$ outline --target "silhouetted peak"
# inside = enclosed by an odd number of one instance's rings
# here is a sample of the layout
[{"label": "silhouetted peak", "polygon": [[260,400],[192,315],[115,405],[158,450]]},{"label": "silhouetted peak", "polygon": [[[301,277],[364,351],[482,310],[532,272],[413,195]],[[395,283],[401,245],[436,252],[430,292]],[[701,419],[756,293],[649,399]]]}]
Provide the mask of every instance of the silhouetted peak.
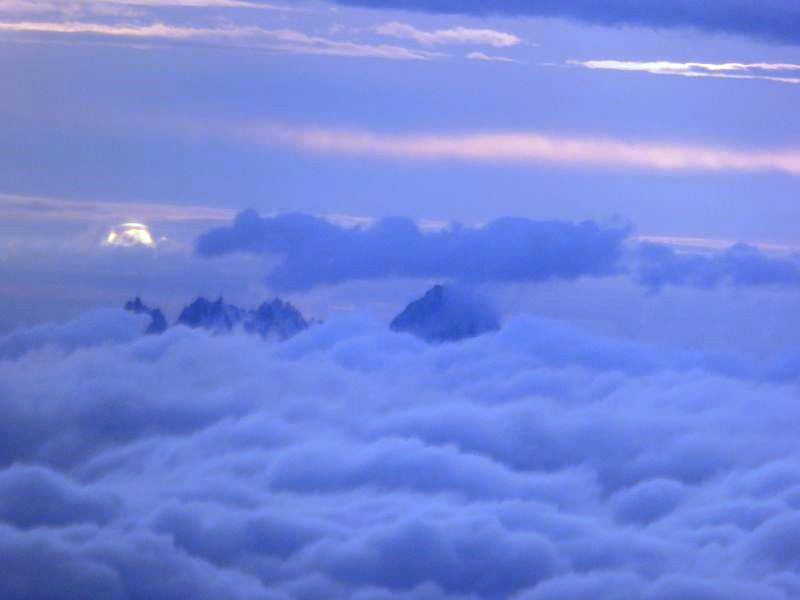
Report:
[{"label": "silhouetted peak", "polygon": [[412,302],[391,321],[390,328],[396,331],[408,332],[430,341],[454,341],[479,335],[500,328],[499,318],[489,303],[465,288],[451,286],[435,285],[420,298]]},{"label": "silhouetted peak", "polygon": [[222,297],[212,302],[201,296],[181,311],[177,323],[193,328],[203,328],[218,331],[229,331],[242,320],[242,310],[233,305],[225,304]]},{"label": "silhouetted peak", "polygon": [[124,310],[132,312],[136,314],[147,313],[151,310],[144,304],[139,296],[125,303]]},{"label": "silhouetted peak", "polygon": [[244,309],[224,302],[222,297],[212,302],[203,297],[199,297],[182,310],[177,323],[193,328],[202,328],[217,332],[227,332],[240,325],[247,332],[256,333],[264,337],[275,337],[279,339],[286,339],[307,328],[309,324],[302,315],[293,305],[278,298],[263,303],[255,310]]},{"label": "silhouetted peak", "polygon": [[167,328],[167,322],[161,310],[157,308],[152,308],[142,302],[141,298],[137,296],[133,300],[129,300],[124,306],[124,309],[135,314],[146,314],[151,317],[151,321],[145,331],[146,334],[159,334],[164,332]]}]

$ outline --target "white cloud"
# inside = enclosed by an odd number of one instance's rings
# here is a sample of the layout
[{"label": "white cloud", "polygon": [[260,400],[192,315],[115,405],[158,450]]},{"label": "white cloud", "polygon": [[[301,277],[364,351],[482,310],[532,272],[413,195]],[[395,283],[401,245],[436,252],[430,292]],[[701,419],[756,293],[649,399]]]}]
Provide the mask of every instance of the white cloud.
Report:
[{"label": "white cloud", "polygon": [[467,53],[466,58],[470,60],[484,61],[487,62],[503,62],[510,63],[517,62],[516,60],[509,57],[500,56],[488,55],[482,52],[472,52],[468,54]]},{"label": "white cloud", "polygon": [[490,29],[476,29],[460,27],[430,31],[420,30],[408,24],[397,22],[388,22],[375,27],[375,32],[381,35],[412,40],[422,45],[429,46],[459,44],[469,44],[486,45],[499,48],[515,46],[522,42],[516,35]]},{"label": "white cloud", "polygon": [[224,42],[236,47],[255,48],[287,53],[401,60],[427,60],[440,56],[434,53],[389,45],[375,45],[333,40],[317,36],[311,36],[299,31],[288,29],[272,30],[254,26],[230,26],[213,28],[178,26],[161,23],[154,23],[146,25],[128,24],[111,24],[77,21],[65,22],[21,21],[17,22],[0,22],[0,32],[31,33],[62,35],[85,35],[140,40],[148,40]]},{"label": "white cloud", "polygon": [[568,61],[568,64],[599,70],[612,70],[700,78],[704,77],[732,79],[757,80],[763,80],[791,84],[800,84],[800,78],[788,76],[768,75],[763,73],[800,71],[800,65],[783,63],[713,63],[657,61],[646,62],[640,61],[596,60],[587,61]]}]

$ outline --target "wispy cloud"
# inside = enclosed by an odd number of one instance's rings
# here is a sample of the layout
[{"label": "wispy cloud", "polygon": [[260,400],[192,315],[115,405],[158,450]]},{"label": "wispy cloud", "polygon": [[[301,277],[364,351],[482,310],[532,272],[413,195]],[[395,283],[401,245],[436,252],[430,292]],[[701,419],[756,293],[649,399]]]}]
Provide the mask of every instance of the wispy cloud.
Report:
[{"label": "wispy cloud", "polygon": [[574,60],[567,63],[590,69],[623,71],[699,78],[703,77],[733,79],[762,80],[791,84],[800,84],[800,78],[773,74],[800,71],[800,65],[783,63],[703,63],[697,62],[641,61],[599,60],[580,61]]},{"label": "wispy cloud", "polygon": [[346,41],[333,40],[317,36],[310,36],[302,32],[291,30],[275,30],[266,32],[266,37],[272,39],[271,48],[277,50],[292,53],[371,58],[380,58],[392,60],[430,60],[441,56],[440,54],[418,50],[413,50],[400,46],[380,44],[376,45]]},{"label": "wispy cloud", "polygon": [[[696,237],[669,235],[636,235],[632,238],[642,242],[647,242],[673,248],[679,251],[712,251],[727,250],[741,242],[736,240],[720,238]],[[795,245],[764,242],[755,242],[747,241],[747,245],[766,253],[785,254],[792,254],[800,252],[800,247]]]},{"label": "wispy cloud", "polygon": [[40,223],[46,221],[53,221],[61,223],[72,221],[105,223],[138,219],[153,222],[194,222],[211,223],[230,220],[236,212],[230,209],[185,205],[127,202],[103,202],[83,201],[0,193],[0,219],[6,222],[30,221]]},{"label": "wispy cloud", "polygon": [[0,14],[20,16],[25,15],[58,15],[64,18],[74,18],[81,15],[95,15],[125,17],[132,17],[138,13],[132,4],[124,4],[111,2],[84,0],[0,0]]},{"label": "wispy cloud", "polygon": [[135,38],[187,39],[198,38],[242,38],[251,37],[264,31],[254,27],[200,28],[173,26],[161,23],[155,23],[147,25],[109,24],[85,22],[63,22],[23,21],[21,22],[0,22],[0,31],[31,33],[66,34],[83,34]]},{"label": "wispy cloud", "polygon": [[134,8],[154,8],[171,7],[223,9],[227,8],[263,10],[268,11],[288,11],[307,10],[288,6],[244,0],[0,0],[0,13],[22,14],[41,13],[55,13],[63,15],[98,14],[116,15],[132,13]]},{"label": "wispy cloud", "polygon": [[521,39],[512,34],[490,29],[476,29],[460,27],[430,31],[420,30],[409,24],[398,22],[388,22],[375,27],[375,32],[381,35],[404,39],[412,40],[422,45],[429,46],[462,44],[469,44],[486,45],[499,48],[515,46],[521,43]]},{"label": "wispy cloud", "polygon": [[609,138],[577,138],[530,132],[448,134],[444,133],[396,135],[364,131],[311,128],[293,128],[277,126],[248,124],[223,127],[215,132],[241,140],[267,144],[282,144],[313,152],[415,160],[449,159],[474,162],[521,163],[548,163],[622,169],[648,169],[664,171],[738,171],[743,172],[774,171],[800,176],[800,150],[744,150],[673,143],[642,142]]},{"label": "wispy cloud", "polygon": [[472,52],[466,55],[466,59],[488,62],[504,62],[509,63],[518,62],[514,59],[509,57],[502,56],[488,55],[482,52]]},{"label": "wispy cloud", "polygon": [[335,40],[317,36],[311,36],[299,31],[289,29],[271,30],[253,26],[230,26],[214,28],[177,26],[161,23],[154,23],[146,25],[128,24],[110,24],[87,22],[61,22],[24,21],[20,22],[0,22],[0,32],[31,33],[66,35],[87,35],[119,38],[182,41],[226,42],[239,47],[262,49],[288,53],[390,59],[395,60],[429,60],[439,54],[390,45],[377,45]]},{"label": "wispy cloud", "polygon": [[295,10],[291,7],[259,2],[253,2],[245,0],[88,0],[91,2],[102,4],[121,4],[139,6],[146,6],[159,7],[164,6],[230,8],[248,8],[264,10],[286,10],[288,11]]}]

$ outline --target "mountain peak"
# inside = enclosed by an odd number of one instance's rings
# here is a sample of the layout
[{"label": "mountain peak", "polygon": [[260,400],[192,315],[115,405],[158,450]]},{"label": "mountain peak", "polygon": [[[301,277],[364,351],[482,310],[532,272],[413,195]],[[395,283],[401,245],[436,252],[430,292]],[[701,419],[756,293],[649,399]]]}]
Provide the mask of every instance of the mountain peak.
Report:
[{"label": "mountain peak", "polygon": [[161,310],[157,308],[151,308],[142,302],[141,298],[137,296],[133,300],[129,300],[124,306],[124,309],[135,314],[146,314],[151,317],[151,321],[144,333],[148,334],[160,334],[167,330],[167,322]]},{"label": "mountain peak", "polygon": [[420,298],[412,302],[391,321],[391,330],[411,333],[429,341],[456,341],[500,329],[499,319],[494,309],[484,300],[471,291],[458,286],[435,285]]},{"label": "mountain peak", "polygon": [[231,304],[226,304],[221,297],[212,302],[201,296],[182,310],[177,323],[193,328],[202,328],[217,332],[229,332],[235,327],[241,326],[247,332],[256,333],[265,338],[274,336],[281,340],[286,339],[307,328],[309,324],[302,315],[293,305],[278,298],[263,303],[255,310],[243,309]]},{"label": "mountain peak", "polygon": [[224,303],[222,297],[212,302],[201,295],[181,311],[177,323],[193,328],[199,327],[216,331],[230,331],[241,319],[241,311],[238,307]]}]

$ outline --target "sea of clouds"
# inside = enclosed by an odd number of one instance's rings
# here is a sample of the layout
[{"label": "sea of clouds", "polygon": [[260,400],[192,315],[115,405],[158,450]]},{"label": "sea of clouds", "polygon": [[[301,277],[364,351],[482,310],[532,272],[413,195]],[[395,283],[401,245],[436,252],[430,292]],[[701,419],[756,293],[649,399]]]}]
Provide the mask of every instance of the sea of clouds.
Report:
[{"label": "sea of clouds", "polygon": [[788,600],[800,596],[800,417],[798,356],[789,354],[765,361],[724,353],[687,352],[599,335],[564,323],[527,316],[510,318],[501,331],[455,344],[428,344],[363,315],[336,317],[280,344],[237,333],[224,337],[176,326],[161,336],[142,336],[147,318],[112,310],[89,313],[70,323],[19,331],[0,340],[0,598],[259,599],[512,598],[516,600]]}]

